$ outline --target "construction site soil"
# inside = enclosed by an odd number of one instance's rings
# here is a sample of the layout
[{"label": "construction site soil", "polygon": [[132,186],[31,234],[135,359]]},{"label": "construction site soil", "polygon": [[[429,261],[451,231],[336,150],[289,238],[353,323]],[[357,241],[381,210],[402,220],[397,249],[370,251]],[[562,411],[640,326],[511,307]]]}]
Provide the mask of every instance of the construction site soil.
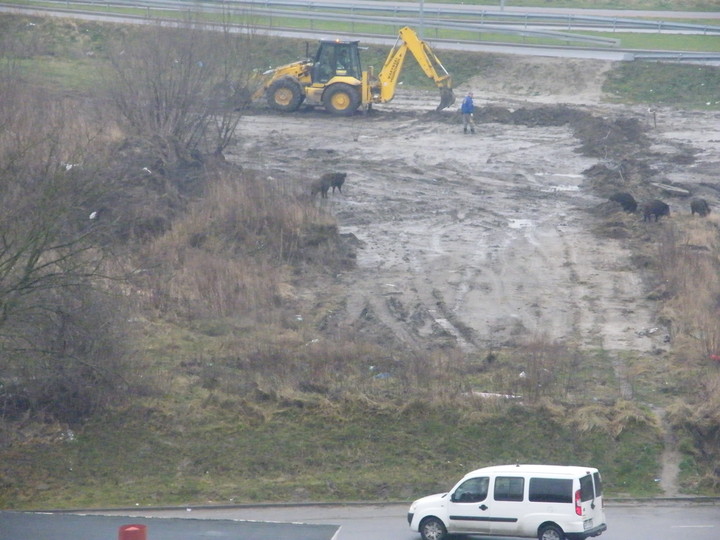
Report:
[{"label": "construction site soil", "polygon": [[[512,346],[539,337],[612,351],[631,350],[646,352],[668,347],[669,331],[658,322],[655,296],[648,295],[650,284],[636,260],[638,241],[652,242],[653,234],[672,220],[690,218],[689,196],[702,196],[718,207],[717,171],[720,164],[720,113],[613,104],[604,99],[601,87],[610,63],[587,60],[511,57],[491,77],[481,76],[455,89],[458,95],[474,91],[476,135],[464,134],[457,106],[437,112],[438,93],[400,88],[394,101],[350,118],[335,117],[321,110],[304,109],[292,114],[279,114],[260,106],[242,118],[238,145],[228,150],[227,158],[291,185],[300,196],[309,196],[309,183],[325,172],[340,171],[348,174],[344,189],[314,202],[336,218],[341,234],[355,249],[356,265],[318,284],[316,302],[332,297],[336,308],[324,323],[327,331],[354,331],[377,343],[422,350],[454,344],[469,352]],[[670,204],[671,217],[644,223],[640,214],[627,214],[607,197],[617,191],[629,191],[640,201],[658,198]]]}]

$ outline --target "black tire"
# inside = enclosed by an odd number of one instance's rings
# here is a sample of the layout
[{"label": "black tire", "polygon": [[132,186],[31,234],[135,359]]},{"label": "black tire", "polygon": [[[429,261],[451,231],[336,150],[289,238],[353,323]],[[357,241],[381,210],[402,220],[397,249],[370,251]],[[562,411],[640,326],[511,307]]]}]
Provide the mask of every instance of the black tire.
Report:
[{"label": "black tire", "polygon": [[271,83],[266,92],[267,103],[272,109],[284,112],[293,112],[297,110],[304,99],[304,94],[300,85],[292,79],[284,78]]},{"label": "black tire", "polygon": [[445,540],[447,537],[447,530],[443,523],[438,519],[430,516],[422,521],[419,527],[419,531],[423,540]]},{"label": "black tire", "polygon": [[563,531],[558,526],[554,525],[546,525],[539,530],[538,536],[538,540],[565,540],[565,536]]},{"label": "black tire", "polygon": [[323,104],[327,110],[333,114],[343,116],[348,116],[353,115],[360,105],[361,99],[359,90],[357,88],[345,83],[336,83],[327,88],[323,95]]}]

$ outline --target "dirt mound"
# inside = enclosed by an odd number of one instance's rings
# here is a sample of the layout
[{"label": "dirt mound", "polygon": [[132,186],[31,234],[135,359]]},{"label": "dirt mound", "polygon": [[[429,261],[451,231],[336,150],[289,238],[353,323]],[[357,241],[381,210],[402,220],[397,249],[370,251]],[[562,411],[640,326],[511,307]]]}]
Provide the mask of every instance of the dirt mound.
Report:
[{"label": "dirt mound", "polygon": [[535,101],[544,101],[552,103],[566,103],[583,104],[600,102],[602,97],[602,87],[606,73],[612,66],[612,62],[606,61],[575,59],[564,59],[560,61],[554,58],[538,57],[517,57],[513,55],[499,55],[496,61],[481,69],[480,74],[468,81],[467,85],[462,85],[460,89],[473,90],[494,99],[498,96],[516,99],[531,98]]}]

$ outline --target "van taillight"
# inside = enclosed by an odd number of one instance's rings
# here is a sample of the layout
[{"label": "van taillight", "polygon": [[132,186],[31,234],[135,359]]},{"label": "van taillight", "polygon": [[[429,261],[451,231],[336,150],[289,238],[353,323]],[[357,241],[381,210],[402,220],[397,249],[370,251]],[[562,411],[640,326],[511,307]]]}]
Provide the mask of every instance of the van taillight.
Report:
[{"label": "van taillight", "polygon": [[582,516],[581,497],[581,492],[582,491],[578,490],[575,493],[574,497],[575,505],[575,511],[578,516]]}]

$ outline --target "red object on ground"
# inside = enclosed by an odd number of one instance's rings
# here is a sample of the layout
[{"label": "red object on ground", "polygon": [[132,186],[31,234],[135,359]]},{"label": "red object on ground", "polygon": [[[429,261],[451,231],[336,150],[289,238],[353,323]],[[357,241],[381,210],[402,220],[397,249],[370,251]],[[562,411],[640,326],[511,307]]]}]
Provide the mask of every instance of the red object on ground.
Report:
[{"label": "red object on ground", "polygon": [[119,528],[118,540],[147,540],[147,529],[146,525],[138,524],[133,524],[129,525],[124,525]]}]

